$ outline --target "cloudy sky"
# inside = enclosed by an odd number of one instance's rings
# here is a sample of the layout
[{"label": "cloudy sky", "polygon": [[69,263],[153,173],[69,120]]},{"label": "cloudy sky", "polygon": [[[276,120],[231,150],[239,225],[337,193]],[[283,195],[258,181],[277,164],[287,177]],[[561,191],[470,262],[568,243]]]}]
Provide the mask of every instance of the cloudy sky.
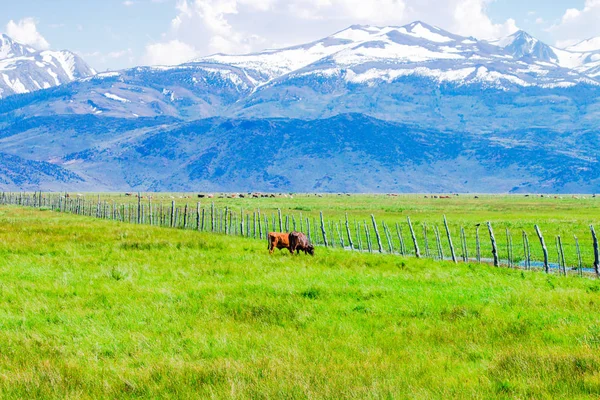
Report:
[{"label": "cloudy sky", "polygon": [[403,25],[418,19],[462,35],[471,35],[482,39],[500,37],[522,29],[552,45],[565,46],[600,34],[600,0],[52,0],[22,0],[3,3],[0,30],[19,41],[41,49],[69,49],[77,52],[99,71],[151,64],[177,64],[196,57],[220,52],[229,53],[242,53],[303,43],[324,37],[354,24],[389,25]]}]

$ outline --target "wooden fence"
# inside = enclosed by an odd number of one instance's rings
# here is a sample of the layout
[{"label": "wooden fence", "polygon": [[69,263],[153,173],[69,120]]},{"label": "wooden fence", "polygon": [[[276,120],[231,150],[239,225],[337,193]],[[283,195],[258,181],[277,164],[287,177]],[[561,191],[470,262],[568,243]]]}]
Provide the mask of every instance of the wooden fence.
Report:
[{"label": "wooden fence", "polygon": [[570,273],[600,276],[599,244],[594,227],[590,226],[591,243],[593,252],[593,264],[586,266],[578,237],[574,236],[575,256],[568,265],[562,239],[559,235],[555,237],[556,261],[551,260],[546,240],[539,226],[533,226],[542,257],[537,261],[532,254],[532,245],[526,230],[520,231],[522,252],[517,257],[514,252],[513,237],[509,229],[505,229],[505,241],[502,254],[491,222],[487,222],[487,236],[480,231],[481,224],[476,225],[474,235],[469,236],[464,226],[460,227],[458,237],[453,237],[447,219],[443,216],[445,239],[440,233],[438,226],[429,227],[426,223],[421,224],[422,230],[420,238],[414,224],[409,217],[404,221],[394,222],[393,229],[384,221],[378,222],[373,214],[370,221],[350,221],[347,214],[344,219],[337,221],[327,220],[322,212],[317,216],[284,215],[281,210],[267,214],[258,209],[250,210],[215,207],[214,203],[204,207],[200,202],[193,205],[177,206],[174,200],[169,203],[153,203],[151,198],[144,199],[138,194],[136,203],[121,204],[111,201],[93,200],[61,194],[0,192],[0,205],[13,205],[48,209],[55,211],[134,224],[145,224],[154,226],[193,230],[265,240],[270,231],[284,232],[297,231],[305,232],[314,245],[357,251],[443,260],[482,263],[526,269],[541,269],[547,273],[554,272],[565,276]]}]

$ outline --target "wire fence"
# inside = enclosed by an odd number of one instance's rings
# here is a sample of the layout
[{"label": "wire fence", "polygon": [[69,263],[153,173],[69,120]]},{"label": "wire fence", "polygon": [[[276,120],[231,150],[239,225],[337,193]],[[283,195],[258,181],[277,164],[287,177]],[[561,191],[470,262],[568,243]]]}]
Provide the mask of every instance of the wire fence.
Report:
[{"label": "wire fence", "polygon": [[68,194],[50,193],[26,193],[0,192],[0,205],[13,205],[37,208],[133,224],[141,224],[178,229],[185,229],[266,240],[269,232],[303,231],[314,245],[363,252],[376,253],[459,262],[484,263],[513,268],[536,269],[563,275],[574,274],[600,277],[598,241],[593,225],[589,226],[589,235],[584,239],[571,234],[568,239],[559,235],[546,238],[538,225],[513,232],[508,226],[496,232],[491,222],[469,226],[462,226],[451,228],[445,216],[440,217],[440,225],[423,222],[413,222],[410,217],[396,221],[378,221],[374,215],[362,220],[345,218],[335,220],[326,218],[321,211],[318,216],[299,213],[285,214],[280,210],[266,213],[257,208],[249,210],[226,207],[204,206],[199,202],[193,205],[176,205],[175,201],[166,204],[153,202],[151,197],[144,198],[138,193],[136,201],[119,204],[114,201],[86,199],[82,196],[72,197]]}]

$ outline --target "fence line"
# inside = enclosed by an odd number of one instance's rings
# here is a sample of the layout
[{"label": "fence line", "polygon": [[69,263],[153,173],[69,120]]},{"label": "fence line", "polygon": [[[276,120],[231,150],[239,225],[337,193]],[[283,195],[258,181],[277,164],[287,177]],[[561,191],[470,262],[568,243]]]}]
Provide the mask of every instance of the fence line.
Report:
[{"label": "fence line", "polygon": [[[241,208],[238,213],[229,207],[217,208],[214,203],[204,207],[199,201],[195,207],[186,204],[182,209],[172,200],[170,206],[155,202],[149,197],[147,202],[142,202],[143,197],[139,192],[135,203],[121,204],[101,200],[99,196],[96,200],[62,194],[0,192],[0,205],[13,205],[46,209],[54,211],[134,224],[140,224],[240,236],[264,240],[270,231],[289,231],[298,228],[296,215],[286,215],[279,209],[269,217],[259,209],[250,212]],[[403,234],[403,223],[395,220],[396,239],[385,221],[379,221],[371,214],[371,225],[365,220],[351,222],[346,213],[344,220],[327,222],[323,212],[319,212],[319,231],[316,218],[312,220],[300,213],[299,220],[300,232],[305,227],[308,238],[317,246],[338,247],[348,250],[374,252],[420,258],[458,262],[452,239],[452,232],[445,215],[442,220],[445,230],[450,258],[444,257],[444,247],[438,227],[434,225],[432,229],[436,241],[435,251],[430,251],[427,225],[422,223],[422,238],[425,254],[421,254],[418,236],[409,216],[406,221],[412,242],[412,251],[406,245]],[[479,235],[480,224],[475,225],[475,257],[470,259],[468,236],[464,226],[459,227],[458,236],[460,240],[461,262],[485,263],[512,268],[541,269],[547,273],[554,272],[565,276],[569,270],[580,276],[585,272],[600,276],[600,250],[594,226],[590,225],[591,242],[594,261],[587,266],[582,256],[582,246],[578,237],[574,235],[575,256],[568,260],[564,250],[565,241],[556,235],[557,263],[550,263],[545,239],[539,226],[534,224],[534,230],[538,237],[543,260],[533,260],[531,251],[532,247],[526,232],[522,231],[523,256],[515,256],[511,234],[506,227],[506,251],[501,255],[491,222],[487,222],[489,234],[489,246],[483,249],[485,242]],[[489,250],[489,259],[485,255],[485,250]],[[381,231],[386,242],[383,246]],[[373,246],[372,237],[378,242]]]}]

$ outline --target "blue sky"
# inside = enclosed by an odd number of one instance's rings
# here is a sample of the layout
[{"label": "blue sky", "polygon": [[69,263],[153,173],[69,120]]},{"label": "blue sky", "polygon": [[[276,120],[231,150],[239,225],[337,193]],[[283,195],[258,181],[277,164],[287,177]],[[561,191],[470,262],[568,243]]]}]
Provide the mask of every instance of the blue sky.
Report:
[{"label": "blue sky", "polygon": [[344,0],[97,0],[11,0],[2,5],[0,29],[19,40],[35,46],[77,51],[97,70],[117,69],[143,64],[173,64],[198,56],[219,52],[238,53],[302,43],[320,38],[355,23],[381,25],[400,25],[419,19],[457,33],[484,38],[506,35],[519,27],[549,44],[565,46],[593,36],[600,36],[600,0]]}]

